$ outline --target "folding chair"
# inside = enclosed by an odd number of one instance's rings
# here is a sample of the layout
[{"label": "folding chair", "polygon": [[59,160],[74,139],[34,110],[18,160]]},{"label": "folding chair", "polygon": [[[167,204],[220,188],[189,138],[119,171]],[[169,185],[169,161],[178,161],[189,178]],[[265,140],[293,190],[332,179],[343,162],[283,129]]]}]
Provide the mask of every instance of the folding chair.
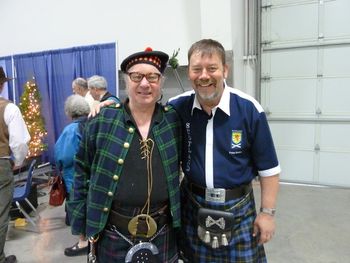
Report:
[{"label": "folding chair", "polygon": [[38,231],[38,227],[36,223],[20,204],[21,201],[25,201],[29,206],[31,208],[35,215],[35,219],[39,218],[40,220],[40,216],[38,213],[36,209],[33,205],[28,199],[30,192],[32,184],[32,180],[34,167],[36,163],[36,162],[35,158],[31,163],[29,167],[28,174],[25,182],[17,185],[15,185],[13,197],[13,201],[22,214],[25,216],[26,220],[30,222],[34,227],[36,231]]}]

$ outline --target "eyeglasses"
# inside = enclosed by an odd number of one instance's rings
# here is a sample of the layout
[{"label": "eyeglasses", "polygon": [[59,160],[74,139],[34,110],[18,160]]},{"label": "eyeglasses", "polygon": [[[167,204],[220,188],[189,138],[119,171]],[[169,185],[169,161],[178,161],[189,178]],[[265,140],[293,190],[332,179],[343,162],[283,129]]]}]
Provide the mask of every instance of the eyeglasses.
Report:
[{"label": "eyeglasses", "polygon": [[148,82],[152,83],[156,83],[158,82],[161,75],[162,74],[156,73],[152,73],[144,74],[137,72],[130,72],[128,73],[127,73],[131,80],[138,83],[141,82],[144,77],[145,77]]}]

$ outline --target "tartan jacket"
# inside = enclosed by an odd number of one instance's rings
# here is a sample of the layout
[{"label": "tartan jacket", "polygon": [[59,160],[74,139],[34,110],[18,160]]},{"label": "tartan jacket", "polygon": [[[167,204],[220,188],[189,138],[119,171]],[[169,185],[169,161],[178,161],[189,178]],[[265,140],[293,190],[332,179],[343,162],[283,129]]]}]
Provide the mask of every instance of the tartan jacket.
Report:
[{"label": "tartan jacket", "polygon": [[[123,163],[136,130],[136,129],[130,122],[126,122],[125,117],[127,113],[123,105],[118,103],[115,107],[107,107],[102,109],[99,115],[89,121],[86,125],[82,140],[78,151],[75,158],[75,172],[73,188],[70,194],[70,199],[67,203],[70,216],[70,221],[72,234],[83,234],[89,237],[94,236],[103,230],[107,222],[114,195],[117,189],[119,179],[123,169]],[[155,143],[159,150],[166,178],[170,203],[170,209],[174,227],[180,227],[180,207],[179,186],[181,134],[181,124],[178,116],[174,109],[170,106],[162,106],[157,104],[157,107],[161,107],[162,116],[162,120],[152,127],[152,132],[155,139]]]}]

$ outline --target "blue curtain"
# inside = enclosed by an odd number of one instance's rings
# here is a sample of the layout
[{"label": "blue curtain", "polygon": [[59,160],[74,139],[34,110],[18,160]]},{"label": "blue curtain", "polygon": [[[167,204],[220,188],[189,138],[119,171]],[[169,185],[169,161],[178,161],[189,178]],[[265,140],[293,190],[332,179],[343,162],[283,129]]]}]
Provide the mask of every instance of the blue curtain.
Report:
[{"label": "blue curtain", "polygon": [[[87,78],[93,75],[100,75],[106,77],[108,84],[108,89],[112,94],[116,95],[116,53],[115,43],[104,44],[49,51],[17,55],[13,56],[16,73],[16,101],[18,102],[27,81],[34,77],[42,99],[41,106],[41,111],[45,121],[45,127],[48,133],[45,141],[48,145],[48,150],[42,155],[42,161],[54,163],[54,146],[55,142],[64,128],[70,121],[65,115],[64,110],[64,103],[66,98],[72,94],[72,80],[78,77],[82,77]],[[9,94],[10,99],[13,94]]]},{"label": "blue curtain", "polygon": [[[13,76],[12,63],[12,58],[11,56],[8,56],[4,57],[0,57],[0,62],[1,66],[3,66],[5,73],[6,76],[11,78]],[[13,86],[12,81],[8,81],[10,82],[7,82],[8,88],[8,93],[9,99],[13,100]]]}]

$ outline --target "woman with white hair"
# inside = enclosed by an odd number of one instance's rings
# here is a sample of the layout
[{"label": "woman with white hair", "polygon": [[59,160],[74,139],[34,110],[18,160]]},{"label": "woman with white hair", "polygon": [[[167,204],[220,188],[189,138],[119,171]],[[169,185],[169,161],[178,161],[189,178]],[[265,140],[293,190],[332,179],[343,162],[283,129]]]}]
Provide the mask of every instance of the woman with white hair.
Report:
[{"label": "woman with white hair", "polygon": [[[74,158],[79,146],[82,135],[83,128],[88,115],[90,111],[90,108],[84,97],[77,95],[71,95],[66,100],[64,109],[66,115],[73,121],[66,126],[55,144],[55,161],[58,168],[62,171],[67,193],[67,201],[69,198],[69,194],[72,188],[74,173]],[[68,256],[87,253],[87,241],[82,240],[83,245],[79,246],[80,241],[71,248],[65,250],[65,254]],[[70,217],[66,209],[66,224],[70,225],[69,219]]]}]

